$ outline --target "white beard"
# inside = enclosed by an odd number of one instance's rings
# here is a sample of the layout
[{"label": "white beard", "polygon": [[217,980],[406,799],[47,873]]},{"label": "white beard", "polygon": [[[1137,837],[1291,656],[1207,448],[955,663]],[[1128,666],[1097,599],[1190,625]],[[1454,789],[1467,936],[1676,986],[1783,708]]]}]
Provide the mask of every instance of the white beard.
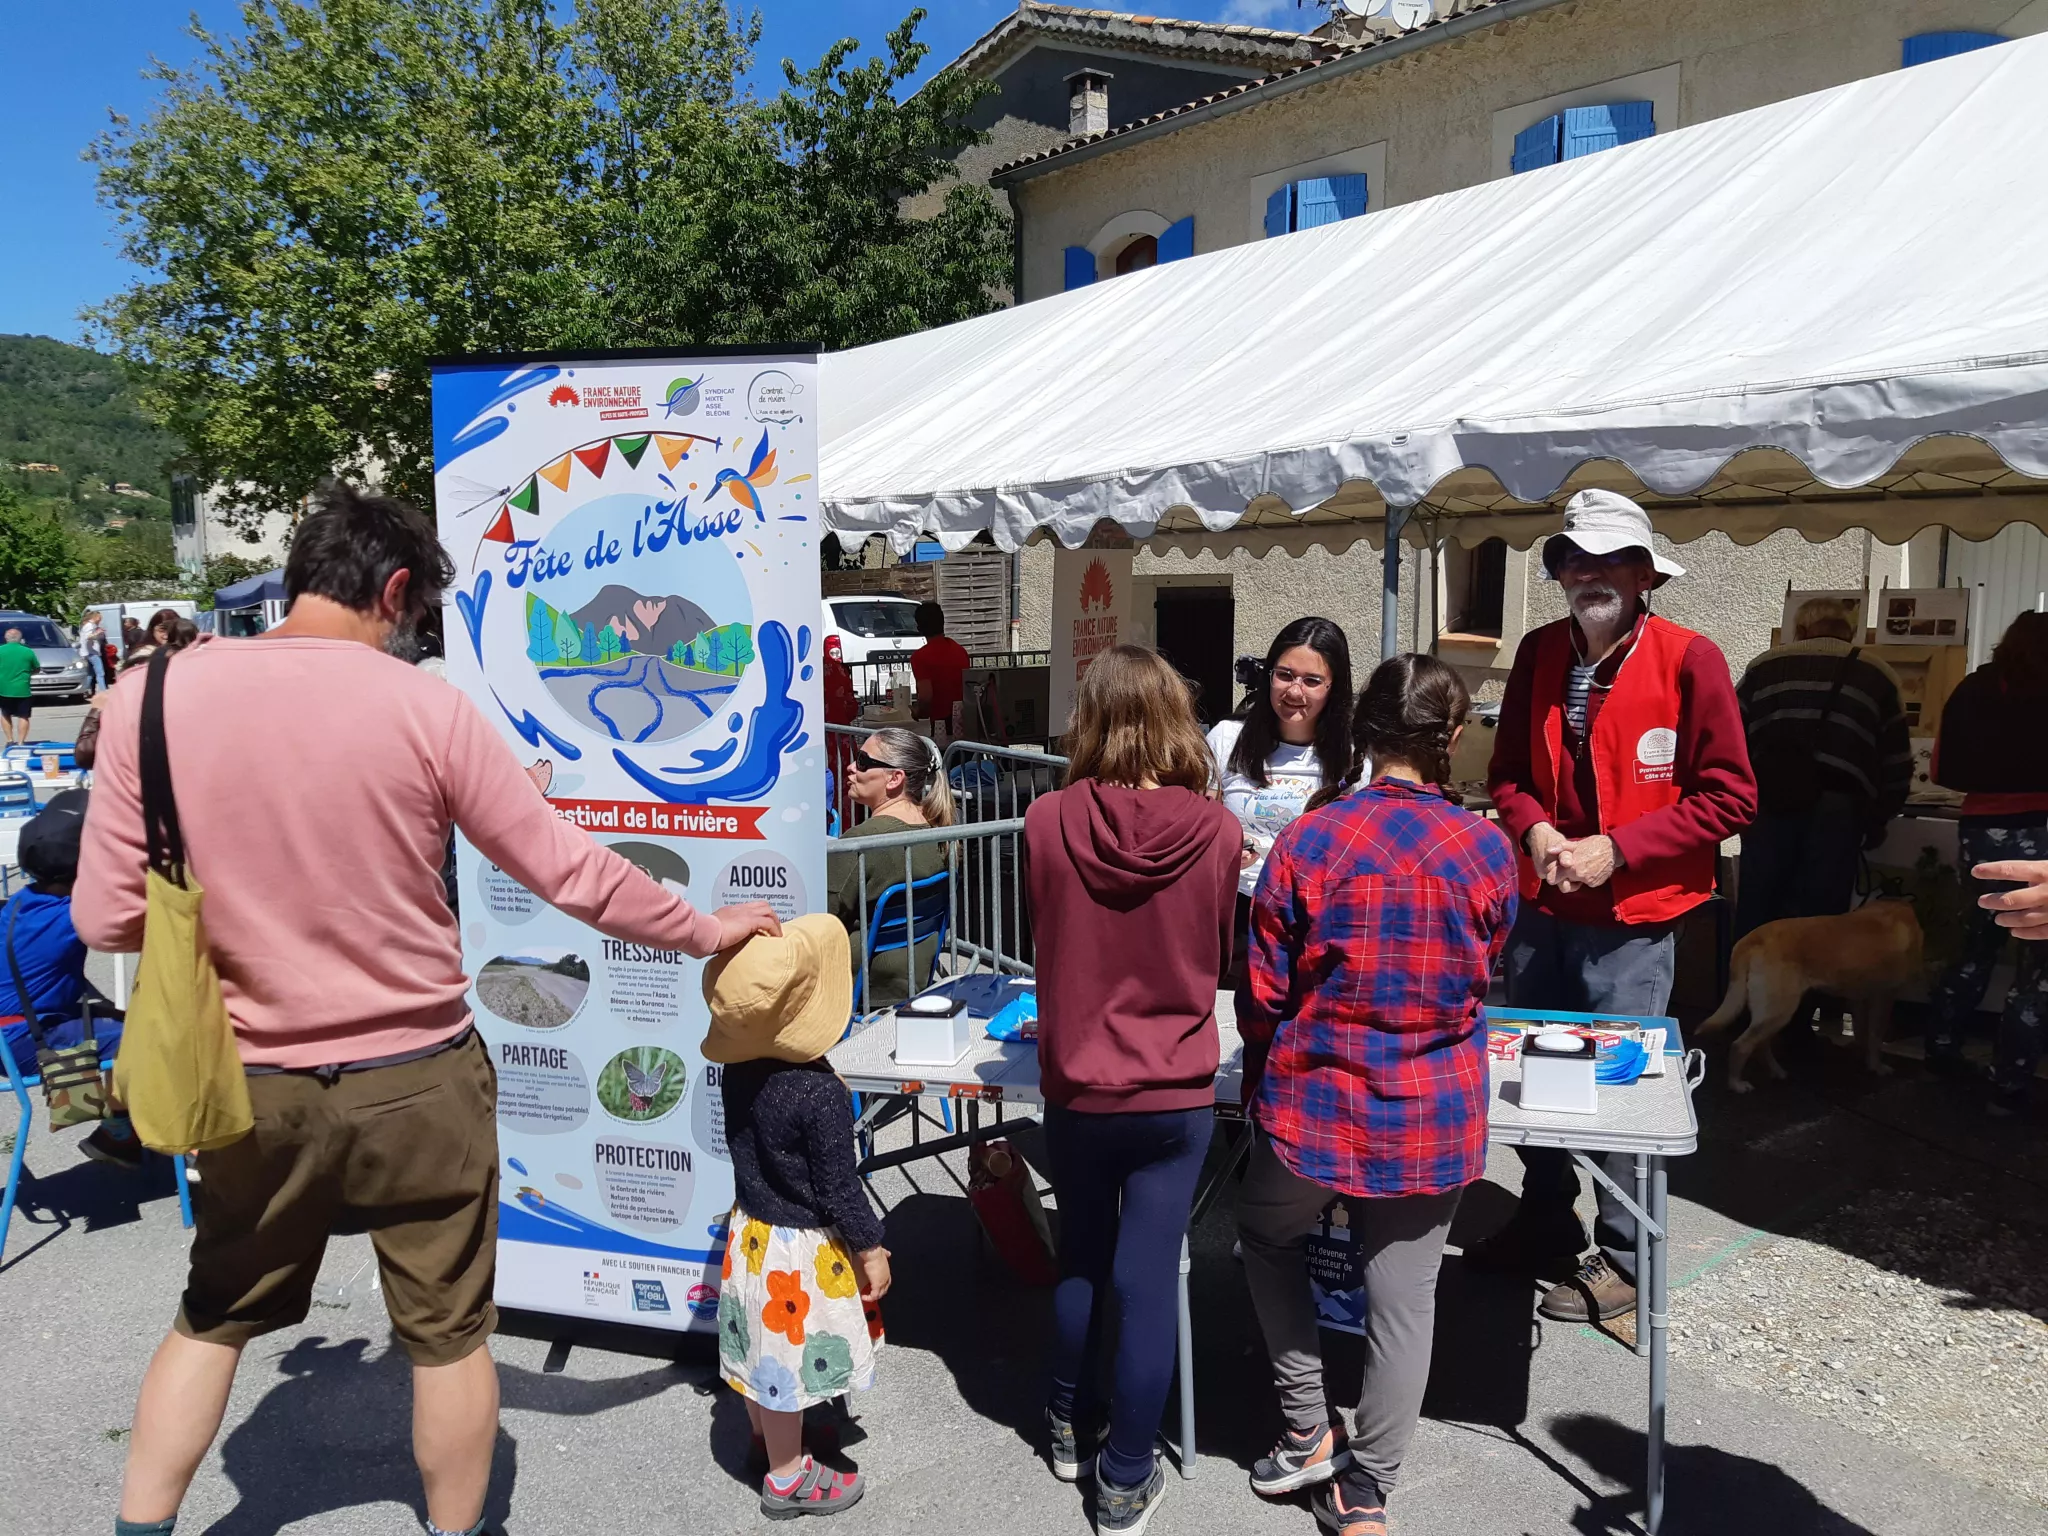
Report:
[{"label": "white beard", "polygon": [[1625,600],[1617,589],[1604,586],[1584,586],[1575,590],[1570,600],[1571,610],[1582,624],[1605,628],[1619,623],[1625,615]]}]

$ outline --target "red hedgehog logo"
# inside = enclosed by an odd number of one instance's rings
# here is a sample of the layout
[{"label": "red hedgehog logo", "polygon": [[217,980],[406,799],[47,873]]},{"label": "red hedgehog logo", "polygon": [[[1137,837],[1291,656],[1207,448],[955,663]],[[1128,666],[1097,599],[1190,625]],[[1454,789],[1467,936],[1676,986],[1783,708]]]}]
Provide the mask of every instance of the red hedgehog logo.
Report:
[{"label": "red hedgehog logo", "polygon": [[1091,562],[1084,573],[1080,588],[1080,604],[1082,611],[1107,610],[1113,606],[1113,583],[1106,566],[1098,559]]},{"label": "red hedgehog logo", "polygon": [[578,406],[580,402],[577,392],[571,387],[565,384],[556,387],[548,397],[548,403],[551,407],[568,406]]}]

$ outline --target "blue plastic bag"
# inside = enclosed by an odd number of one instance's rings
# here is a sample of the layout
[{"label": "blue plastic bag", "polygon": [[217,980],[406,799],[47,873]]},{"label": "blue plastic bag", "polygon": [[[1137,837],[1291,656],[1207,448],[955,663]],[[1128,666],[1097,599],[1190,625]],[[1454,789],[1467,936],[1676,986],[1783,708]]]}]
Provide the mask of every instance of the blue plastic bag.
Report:
[{"label": "blue plastic bag", "polygon": [[1639,1041],[1628,1039],[1616,1039],[1610,1044],[1602,1044],[1598,1050],[1596,1068],[1596,1082],[1603,1084],[1629,1084],[1638,1080],[1648,1068],[1648,1055],[1646,1049]]},{"label": "blue plastic bag", "polygon": [[991,1019],[986,1028],[988,1038],[1002,1042],[1035,1043],[1038,1013],[1035,993],[1026,992],[1005,1006]]}]

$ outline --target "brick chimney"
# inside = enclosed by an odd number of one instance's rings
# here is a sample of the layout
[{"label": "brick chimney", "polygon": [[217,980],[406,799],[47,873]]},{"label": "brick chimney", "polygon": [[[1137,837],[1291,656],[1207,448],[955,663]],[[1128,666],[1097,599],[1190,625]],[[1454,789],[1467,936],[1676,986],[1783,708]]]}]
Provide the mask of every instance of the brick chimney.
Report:
[{"label": "brick chimney", "polygon": [[1099,70],[1083,70],[1065,77],[1070,91],[1070,132],[1076,136],[1105,132],[1111,127],[1109,113],[1109,83],[1113,77],[1108,72]]}]

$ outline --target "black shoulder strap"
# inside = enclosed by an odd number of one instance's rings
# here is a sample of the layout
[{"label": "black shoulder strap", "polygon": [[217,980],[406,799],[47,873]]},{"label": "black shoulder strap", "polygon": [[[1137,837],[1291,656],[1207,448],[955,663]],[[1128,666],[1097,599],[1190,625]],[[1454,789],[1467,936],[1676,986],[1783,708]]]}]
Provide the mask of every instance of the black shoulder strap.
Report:
[{"label": "black shoulder strap", "polygon": [[148,660],[139,731],[139,772],[149,867],[179,887],[185,885],[185,853],[172,783],[164,725],[164,692],[166,671],[173,653],[159,648]]},{"label": "black shoulder strap", "polygon": [[1824,725],[1831,719],[1837,702],[1846,684],[1848,678],[1860,654],[1860,646],[1852,646],[1842,661],[1820,716],[1820,724]]},{"label": "black shoulder strap", "polygon": [[39,1051],[45,1048],[46,1037],[37,1011],[17,959],[14,941],[14,932],[20,909],[19,901],[9,904],[5,941],[6,958],[19,1007]]}]

